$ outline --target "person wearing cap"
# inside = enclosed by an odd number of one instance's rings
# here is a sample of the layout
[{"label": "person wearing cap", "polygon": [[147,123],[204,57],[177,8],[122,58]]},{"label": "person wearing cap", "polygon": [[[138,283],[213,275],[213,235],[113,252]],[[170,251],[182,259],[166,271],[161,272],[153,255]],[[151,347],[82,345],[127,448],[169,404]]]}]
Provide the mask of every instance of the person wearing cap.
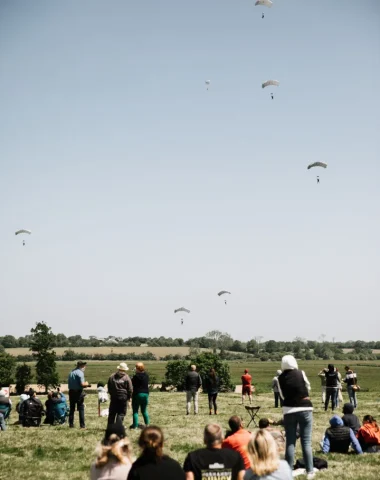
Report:
[{"label": "person wearing cap", "polygon": [[280,404],[281,408],[283,405],[282,399],[279,393],[278,378],[280,374],[281,376],[282,371],[277,369],[276,376],[273,377],[272,382],[272,390],[274,394],[275,408],[278,408],[280,402]]},{"label": "person wearing cap", "polygon": [[84,388],[92,386],[87,382],[85,380],[84,373],[87,363],[82,361],[78,361],[75,369],[71,371],[68,377],[69,398],[70,404],[69,423],[69,427],[72,428],[74,427],[74,415],[76,407],[79,413],[80,427],[82,429],[86,428],[85,427],[84,402],[85,393],[83,391]]},{"label": "person wearing cap", "polygon": [[109,378],[107,386],[111,401],[110,402],[108,421],[109,426],[117,421],[122,423],[127,411],[127,402],[130,405],[133,389],[131,380],[127,372],[129,369],[126,363],[121,363],[117,367],[117,372],[111,375]]},{"label": "person wearing cap", "polygon": [[97,457],[95,461],[91,466],[90,473],[90,480],[126,480],[132,465],[132,453],[130,441],[126,436],[124,427],[119,421],[108,426],[103,440],[96,450]]},{"label": "person wearing cap", "polygon": [[244,373],[241,377],[242,385],[242,404],[244,404],[244,399],[246,395],[248,395],[250,404],[252,403],[252,387],[251,383],[252,381],[252,377],[249,373],[247,369],[246,370],[245,368]]}]

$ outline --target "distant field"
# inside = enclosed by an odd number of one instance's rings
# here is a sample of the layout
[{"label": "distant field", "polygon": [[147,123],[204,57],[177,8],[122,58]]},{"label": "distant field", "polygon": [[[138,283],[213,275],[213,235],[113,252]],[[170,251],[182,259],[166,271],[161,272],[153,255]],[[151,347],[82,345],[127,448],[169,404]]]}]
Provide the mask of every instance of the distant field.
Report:
[{"label": "distant field", "polygon": [[[343,348],[342,350],[344,354],[353,352],[353,349],[351,348]],[[373,349],[372,352],[374,354],[380,354],[380,349]]]},{"label": "distant field", "polygon": [[[54,349],[57,355],[63,355],[66,350],[72,350],[79,353],[84,353],[89,355],[100,354],[108,354],[139,353],[151,352],[158,357],[162,357],[170,354],[174,355],[176,354],[187,355],[189,352],[189,347],[128,347],[106,346],[99,347],[58,347]],[[10,348],[5,351],[13,356],[22,355],[27,355],[31,353],[29,348]]]}]

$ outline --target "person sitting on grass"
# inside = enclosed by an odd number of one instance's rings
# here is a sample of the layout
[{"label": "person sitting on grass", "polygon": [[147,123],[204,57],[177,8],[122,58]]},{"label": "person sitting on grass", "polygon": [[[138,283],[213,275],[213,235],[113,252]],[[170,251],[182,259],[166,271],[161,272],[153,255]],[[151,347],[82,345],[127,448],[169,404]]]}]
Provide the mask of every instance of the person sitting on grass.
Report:
[{"label": "person sitting on grass", "polygon": [[352,429],[344,425],[343,421],[338,415],[334,415],[330,420],[331,427],[326,430],[324,438],[322,444],[322,449],[323,453],[348,453],[349,448],[350,444],[354,450],[356,454],[363,454],[362,449]]},{"label": "person sitting on grass", "polygon": [[244,462],[239,452],[226,448],[222,448],[223,436],[223,432],[221,426],[217,424],[208,424],[204,430],[204,443],[206,448],[196,450],[188,453],[184,463],[184,469],[186,473],[186,480],[200,480],[213,477],[220,478],[227,478],[231,480],[243,480],[244,472]]},{"label": "person sitting on grass", "polygon": [[261,418],[259,421],[259,428],[264,430],[264,429],[270,433],[274,439],[275,440],[280,457],[284,457],[285,453],[285,438],[283,434],[280,430],[271,427],[271,425],[269,419],[265,418]]},{"label": "person sitting on grass", "polygon": [[229,420],[229,426],[231,430],[228,436],[224,439],[222,444],[222,448],[229,448],[238,452],[239,452],[243,459],[245,468],[247,470],[250,466],[250,461],[247,452],[247,445],[251,438],[251,434],[248,430],[244,429],[242,419],[238,416],[233,415]]},{"label": "person sitting on grass", "polygon": [[355,434],[356,435],[359,430],[361,426],[361,424],[359,419],[354,413],[353,415],[354,408],[352,404],[350,403],[345,403],[343,407],[343,414],[342,418],[344,425],[352,429]]},{"label": "person sitting on grass", "polygon": [[130,441],[126,436],[124,427],[121,422],[117,422],[108,426],[103,440],[96,450],[97,458],[95,462],[91,465],[90,474],[90,480],[126,480],[132,465],[132,458]]},{"label": "person sitting on grass", "polygon": [[370,415],[366,415],[363,419],[363,424],[360,428],[357,434],[358,440],[362,448],[365,453],[375,453],[380,452],[380,429],[375,419]]},{"label": "person sitting on grass", "polygon": [[261,429],[254,433],[248,445],[248,453],[251,464],[250,468],[245,473],[244,480],[293,480],[292,472],[288,463],[284,460],[280,460],[276,442],[270,433],[265,429]]},{"label": "person sitting on grass", "polygon": [[159,427],[153,426],[147,426],[141,433],[138,443],[141,449],[141,454],[138,459],[134,462],[128,476],[128,480],[185,480],[185,473],[178,462],[163,453],[164,439],[163,432]]}]

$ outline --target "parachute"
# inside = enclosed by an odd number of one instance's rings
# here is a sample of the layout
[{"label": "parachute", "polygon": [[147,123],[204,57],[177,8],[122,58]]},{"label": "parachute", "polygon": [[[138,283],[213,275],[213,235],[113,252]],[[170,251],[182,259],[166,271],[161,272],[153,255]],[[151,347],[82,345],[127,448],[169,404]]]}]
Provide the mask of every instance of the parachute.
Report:
[{"label": "parachute", "polygon": [[216,295],[220,296],[224,294],[231,294],[231,292],[223,290],[221,291]]},{"label": "parachute", "polygon": [[255,2],[255,6],[265,6],[269,8],[271,8],[273,4],[273,2],[269,0],[258,0]]},{"label": "parachute", "polygon": [[327,168],[327,163],[321,162],[315,162],[313,163],[309,165],[308,165],[307,169],[310,169],[314,167],[318,167]]},{"label": "parachute", "polygon": [[263,83],[262,84],[262,88],[264,88],[268,86],[279,86],[280,82],[276,80],[269,80]]},{"label": "parachute", "polygon": [[[231,294],[231,292],[223,290],[221,291],[216,295],[221,296],[227,294]],[[225,298],[224,302],[226,306],[227,304],[227,300]]]},{"label": "parachute", "polygon": [[174,313],[181,312],[190,313],[190,310],[187,309],[183,307],[181,307],[179,308],[174,310]]},{"label": "parachute", "polygon": [[[174,312],[175,314],[179,312],[183,312],[187,314],[191,313],[189,312],[191,311],[183,307],[181,307],[179,308],[174,310]],[[181,324],[182,326],[184,322],[183,315],[180,316],[182,316],[181,320]]]},{"label": "parachute", "polygon": [[205,80],[205,84],[207,88],[208,91],[208,88],[211,82],[210,80]]},{"label": "parachute", "polygon": [[[17,231],[16,230],[15,235],[24,234],[29,234],[29,236],[32,232],[29,230],[25,229],[21,229]],[[25,240],[23,240],[23,246],[25,246]]]}]

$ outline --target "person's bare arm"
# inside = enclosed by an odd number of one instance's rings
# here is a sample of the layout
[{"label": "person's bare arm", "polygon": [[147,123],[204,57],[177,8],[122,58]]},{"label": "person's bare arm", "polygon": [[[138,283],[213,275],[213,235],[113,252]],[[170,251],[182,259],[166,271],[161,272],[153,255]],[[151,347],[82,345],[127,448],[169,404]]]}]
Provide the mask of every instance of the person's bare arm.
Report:
[{"label": "person's bare arm", "polygon": [[245,471],[246,470],[242,470],[238,473],[237,480],[242,480],[244,479]]},{"label": "person's bare arm", "polygon": [[[193,472],[186,472],[186,480],[194,480],[194,476]],[[242,477],[241,477],[241,480],[244,478]],[[240,478],[238,479],[240,480]]]}]

